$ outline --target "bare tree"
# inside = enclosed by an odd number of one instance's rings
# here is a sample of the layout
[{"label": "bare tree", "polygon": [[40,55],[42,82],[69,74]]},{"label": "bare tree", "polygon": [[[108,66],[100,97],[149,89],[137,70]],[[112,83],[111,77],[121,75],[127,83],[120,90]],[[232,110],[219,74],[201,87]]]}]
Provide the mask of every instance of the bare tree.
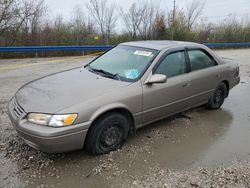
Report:
[{"label": "bare tree", "polygon": [[128,12],[126,12],[121,8],[120,7],[120,12],[121,18],[124,23],[127,30],[131,38],[132,37],[134,40],[137,36],[139,27],[141,24],[144,10],[139,6],[140,2],[138,1],[136,2],[134,2],[129,9]]},{"label": "bare tree", "polygon": [[206,21],[208,20],[204,19],[201,19],[201,20],[197,26],[195,27],[197,42],[201,43],[210,42],[216,42],[216,26],[213,24]]},{"label": "bare tree", "polygon": [[28,0],[24,1],[24,14],[23,29],[27,35],[29,32],[31,35],[31,40],[30,42],[36,45],[39,38],[39,44],[42,36],[38,35],[41,29],[42,19],[45,14],[46,14],[48,9],[46,5],[45,7],[44,0],[40,0],[36,1],[32,0]]},{"label": "bare tree", "polygon": [[193,25],[197,20],[199,16],[201,16],[203,10],[205,5],[205,1],[201,0],[193,0],[187,7],[186,9],[187,13],[186,12],[187,16],[186,14],[187,20],[187,24],[188,30],[192,30],[191,29]]},{"label": "bare tree", "polygon": [[54,41],[56,45],[61,45],[66,44],[66,40],[67,41],[69,42],[71,38],[69,37],[70,33],[70,25],[68,25],[68,23],[64,21],[64,19],[62,15],[60,14],[58,14],[54,20],[52,27],[53,29],[53,33]]},{"label": "bare tree", "polygon": [[117,19],[115,13],[115,5],[113,4],[109,5],[107,2],[107,0],[90,0],[88,4],[87,5],[90,15],[92,15],[97,23],[98,26],[101,32],[102,37],[104,41],[107,45],[109,44],[110,36],[115,26]]},{"label": "bare tree", "polygon": [[8,41],[8,45],[10,45],[14,43],[16,39],[15,35],[16,36],[20,30],[20,29],[26,33],[35,28],[37,28],[37,24],[40,17],[43,13],[44,8],[43,10],[44,1],[42,0],[0,0],[0,36],[7,33],[11,35],[12,37]]},{"label": "bare tree", "polygon": [[20,7],[22,6],[22,2],[18,2],[17,0],[0,0],[0,35],[7,31],[11,31],[14,29],[16,30],[20,28],[24,20],[24,10]]},{"label": "bare tree", "polygon": [[155,6],[151,0],[149,1],[150,0],[145,1],[137,0],[136,2],[131,5],[130,9],[126,12],[121,8],[120,9],[120,13],[121,17],[130,36],[134,39],[138,37],[138,36],[143,39],[151,39],[154,37],[155,23],[159,13],[159,8]]},{"label": "bare tree", "polygon": [[156,17],[155,22],[154,35],[156,36],[153,36],[157,39],[166,39],[166,32],[167,28],[165,15],[162,13],[161,13]]},{"label": "bare tree", "polygon": [[76,43],[77,45],[81,45],[84,39],[87,35],[88,31],[87,30],[87,26],[85,16],[81,7],[77,5],[76,5],[73,11],[73,17],[70,24],[71,26],[76,39]]},{"label": "bare tree", "polygon": [[159,8],[155,6],[154,5],[152,1],[151,0],[149,1],[145,1],[143,5],[142,3],[142,20],[138,30],[139,30],[140,36],[141,34],[142,39],[151,39],[154,37],[154,33],[155,21],[156,20],[159,13]]}]

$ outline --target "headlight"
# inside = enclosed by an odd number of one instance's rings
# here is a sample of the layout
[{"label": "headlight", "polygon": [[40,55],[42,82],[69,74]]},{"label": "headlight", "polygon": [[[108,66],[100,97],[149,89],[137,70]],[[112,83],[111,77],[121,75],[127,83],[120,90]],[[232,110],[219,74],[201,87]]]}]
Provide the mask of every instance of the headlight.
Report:
[{"label": "headlight", "polygon": [[28,121],[30,121],[30,122],[42,125],[49,125],[49,122],[52,116],[53,115],[43,114],[35,113],[32,113],[28,114]]},{"label": "headlight", "polygon": [[38,113],[31,113],[29,114],[28,115],[28,121],[32,122],[33,123],[55,127],[61,127],[65,126],[72,125],[77,117],[77,114],[73,114],[57,115],[42,114]]}]

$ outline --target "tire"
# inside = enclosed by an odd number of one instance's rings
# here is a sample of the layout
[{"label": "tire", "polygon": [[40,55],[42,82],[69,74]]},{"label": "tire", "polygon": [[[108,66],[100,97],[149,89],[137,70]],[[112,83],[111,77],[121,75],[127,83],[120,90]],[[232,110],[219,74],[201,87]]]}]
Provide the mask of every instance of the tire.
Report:
[{"label": "tire", "polygon": [[88,132],[87,139],[86,138],[85,148],[87,152],[94,154],[105,154],[118,149],[122,147],[126,139],[127,139],[130,125],[130,122],[127,117],[119,113],[110,113],[105,115],[100,118],[93,124]]},{"label": "tire", "polygon": [[226,85],[222,82],[223,83],[220,83],[218,87],[216,89],[213,95],[209,100],[207,104],[207,108],[209,109],[213,109],[215,110],[220,108],[223,104],[228,92]]}]

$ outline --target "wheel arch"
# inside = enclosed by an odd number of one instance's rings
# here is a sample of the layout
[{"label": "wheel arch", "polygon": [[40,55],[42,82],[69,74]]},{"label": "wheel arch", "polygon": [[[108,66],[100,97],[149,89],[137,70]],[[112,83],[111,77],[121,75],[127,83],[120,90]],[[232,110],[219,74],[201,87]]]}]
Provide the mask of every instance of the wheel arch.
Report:
[{"label": "wheel arch", "polygon": [[130,123],[130,129],[129,127],[130,133],[134,133],[135,131],[135,125],[134,118],[131,112],[128,108],[127,106],[120,104],[110,104],[112,105],[105,106],[97,110],[91,117],[91,123],[90,127],[95,124],[95,122],[99,120],[102,117],[110,113],[118,112],[127,117]]},{"label": "wheel arch", "polygon": [[127,133],[133,133],[135,129],[134,120],[132,113],[125,107],[123,106],[110,105],[105,107],[104,107],[98,110],[92,115],[91,119],[91,123],[89,128],[87,132],[87,133],[83,147],[85,150],[89,150],[89,143],[91,143],[90,141],[92,130],[94,130],[95,124],[98,120],[104,116],[115,112],[116,113],[118,112],[127,117],[130,123],[129,128],[129,132]]}]

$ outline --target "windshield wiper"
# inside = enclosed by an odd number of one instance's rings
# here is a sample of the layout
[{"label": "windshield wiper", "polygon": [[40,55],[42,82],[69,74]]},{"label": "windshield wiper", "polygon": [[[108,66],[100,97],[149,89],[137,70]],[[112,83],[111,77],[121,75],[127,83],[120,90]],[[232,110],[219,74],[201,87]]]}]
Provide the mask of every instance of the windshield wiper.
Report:
[{"label": "windshield wiper", "polygon": [[102,69],[95,69],[90,66],[88,66],[88,67],[91,72],[100,73],[102,73],[100,74],[106,77],[118,80],[120,80],[120,78],[119,74],[113,74]]}]

